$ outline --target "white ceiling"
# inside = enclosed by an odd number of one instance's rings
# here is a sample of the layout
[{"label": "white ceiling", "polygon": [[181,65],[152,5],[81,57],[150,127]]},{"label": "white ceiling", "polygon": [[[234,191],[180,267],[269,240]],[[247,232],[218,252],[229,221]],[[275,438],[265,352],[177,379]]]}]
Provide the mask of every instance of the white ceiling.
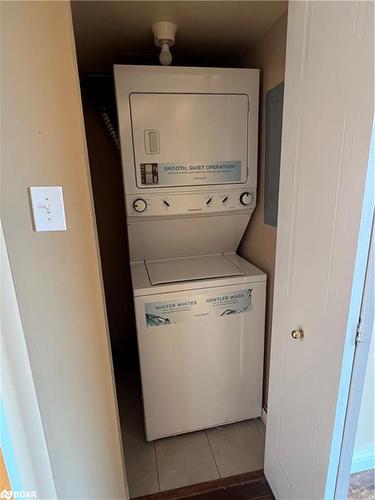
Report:
[{"label": "white ceiling", "polygon": [[115,1],[106,0],[84,1],[72,0],[72,9],[79,64],[81,74],[91,72],[109,72],[114,63],[158,64],[158,50],[154,45],[150,27],[153,22],[164,20],[176,22],[178,26],[175,46],[172,50],[175,64],[184,64],[238,66],[243,56],[255,41],[261,38],[287,9],[287,2],[283,0],[275,1],[266,0],[254,1]]}]

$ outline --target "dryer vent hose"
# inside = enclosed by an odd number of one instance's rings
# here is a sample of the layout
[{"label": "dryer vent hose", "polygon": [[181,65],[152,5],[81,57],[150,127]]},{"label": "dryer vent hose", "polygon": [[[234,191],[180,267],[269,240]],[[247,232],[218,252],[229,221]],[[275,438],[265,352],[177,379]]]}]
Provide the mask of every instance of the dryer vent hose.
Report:
[{"label": "dryer vent hose", "polygon": [[104,107],[101,111],[101,115],[104,122],[106,128],[111,138],[117,149],[118,150],[120,151],[120,144],[118,134],[114,126],[110,117],[105,108]]}]

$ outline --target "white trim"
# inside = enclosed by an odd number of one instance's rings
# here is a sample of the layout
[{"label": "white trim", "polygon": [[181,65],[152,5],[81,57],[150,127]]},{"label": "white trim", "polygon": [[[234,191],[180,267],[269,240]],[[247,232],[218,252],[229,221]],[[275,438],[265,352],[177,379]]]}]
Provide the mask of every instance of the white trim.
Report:
[{"label": "white trim", "polygon": [[47,498],[52,500],[57,498],[53,473],[37,396],[21,319],[5,240],[0,220],[0,258],[1,296],[0,361],[1,368],[0,393],[2,419],[1,444],[11,486],[13,490],[37,491],[37,498]]},{"label": "white trim", "polygon": [[265,426],[267,426],[267,411],[263,408],[262,407],[261,417],[260,417]]},{"label": "white trim", "polygon": [[[360,227],[350,309],[349,314],[351,327],[347,334],[347,341],[344,354],[338,399],[341,403],[337,405],[337,410],[335,428],[335,435],[331,453],[332,467],[328,477],[328,483],[332,488],[335,481],[334,499],[346,498],[349,485],[357,427],[366,372],[367,363],[374,321],[374,275],[369,270],[373,269],[375,256],[375,243],[374,214],[375,207],[374,203],[375,148],[375,125],[373,124],[372,134]],[[354,339],[359,317],[361,320],[361,342],[355,344]],[[333,497],[329,493],[328,498]]]},{"label": "white trim", "polygon": [[375,468],[375,447],[370,447],[368,448],[359,450],[354,453],[352,461],[351,470],[351,474]]}]

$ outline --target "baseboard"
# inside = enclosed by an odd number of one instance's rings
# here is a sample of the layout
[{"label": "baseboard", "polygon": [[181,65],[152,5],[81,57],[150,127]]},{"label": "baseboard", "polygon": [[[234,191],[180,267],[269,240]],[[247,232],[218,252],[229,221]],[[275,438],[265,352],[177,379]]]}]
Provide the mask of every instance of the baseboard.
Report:
[{"label": "baseboard", "polygon": [[370,447],[368,448],[359,450],[354,452],[353,456],[351,469],[351,473],[355,473],[375,468],[375,447]]},{"label": "baseboard", "polygon": [[262,420],[265,426],[267,426],[267,412],[263,407],[262,409],[261,416],[261,420]]}]

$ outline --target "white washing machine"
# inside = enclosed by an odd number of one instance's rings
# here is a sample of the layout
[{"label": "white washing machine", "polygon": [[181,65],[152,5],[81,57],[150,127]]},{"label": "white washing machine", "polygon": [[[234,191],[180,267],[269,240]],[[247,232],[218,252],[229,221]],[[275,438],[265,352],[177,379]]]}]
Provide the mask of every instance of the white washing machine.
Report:
[{"label": "white washing machine", "polygon": [[256,204],[257,143],[259,70],[249,69],[184,68],[140,66],[115,66],[115,79],[125,191],[129,243],[147,440],[154,439],[260,416],[261,412],[266,275],[235,253]]},{"label": "white washing machine", "polygon": [[260,416],[262,396],[263,338],[266,278],[264,274],[236,254],[218,254],[214,255],[138,262],[132,264],[132,269],[145,416],[146,435],[149,440]]}]

